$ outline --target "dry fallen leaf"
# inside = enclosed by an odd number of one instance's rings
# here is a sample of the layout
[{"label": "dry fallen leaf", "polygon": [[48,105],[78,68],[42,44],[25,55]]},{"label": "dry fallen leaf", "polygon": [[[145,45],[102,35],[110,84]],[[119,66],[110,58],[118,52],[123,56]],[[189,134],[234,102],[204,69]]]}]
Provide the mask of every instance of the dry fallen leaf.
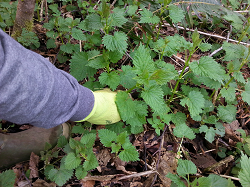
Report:
[{"label": "dry fallen leaf", "polygon": [[34,153],[32,152],[30,156],[29,166],[30,172],[30,178],[37,178],[39,177],[38,170],[38,166],[37,168],[39,161],[39,156],[38,156]]}]

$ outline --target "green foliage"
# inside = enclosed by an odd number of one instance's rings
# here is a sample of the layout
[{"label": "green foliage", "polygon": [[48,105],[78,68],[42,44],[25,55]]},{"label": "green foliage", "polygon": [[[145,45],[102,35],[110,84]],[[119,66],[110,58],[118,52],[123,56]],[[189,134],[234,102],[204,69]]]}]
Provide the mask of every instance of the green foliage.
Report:
[{"label": "green foliage", "polygon": [[101,143],[106,147],[111,147],[113,153],[119,154],[119,158],[124,161],[135,161],[139,160],[139,154],[134,146],[130,143],[128,135],[126,131],[123,132],[118,135],[114,132],[107,129],[102,129],[98,131],[98,133]]},{"label": "green foliage", "polygon": [[0,187],[13,187],[15,182],[15,178],[16,178],[15,174],[13,170],[5,170],[7,171],[2,171],[4,172],[0,173]]},{"label": "green foliage", "polygon": [[210,186],[214,187],[219,186],[226,186],[235,187],[234,183],[230,180],[228,180],[217,175],[211,174],[207,177],[196,178],[191,182],[189,182],[190,175],[195,174],[197,173],[197,169],[194,163],[189,160],[178,160],[177,174],[175,174],[169,173],[165,176],[171,179],[173,183],[174,183],[179,187],[184,187],[186,186],[182,180],[181,179],[181,178],[185,179],[188,184],[188,186],[193,187],[206,187]]},{"label": "green foliage", "polygon": [[[177,23],[186,28],[200,27],[215,30],[216,27],[227,28],[229,23],[233,25],[232,38],[245,41],[249,39],[249,21],[233,10],[240,9],[239,2],[232,0],[227,1],[227,7],[215,0],[190,2],[186,1],[171,1],[167,0],[155,1],[149,6],[147,1],[131,1],[127,2],[119,1],[112,6],[109,1],[101,1],[95,4],[87,1],[78,1],[73,3],[67,0],[62,2],[73,15],[73,19],[63,15],[58,6],[53,0],[48,0],[49,6],[49,21],[42,26],[46,29],[46,48],[57,51],[57,60],[70,68],[70,74],[86,87],[94,90],[108,87],[114,91],[119,90],[116,97],[116,104],[122,120],[115,124],[106,126],[97,132],[92,129],[90,123],[79,123],[73,127],[72,132],[81,137],[79,141],[72,138],[66,139],[63,135],[59,138],[57,148],[51,149],[51,145],[47,145],[45,151],[41,152],[41,157],[45,165],[44,173],[47,178],[61,186],[74,175],[80,180],[99,165],[93,150],[98,133],[101,142],[105,147],[109,147],[114,155],[127,162],[139,160],[139,154],[129,139],[129,135],[143,132],[145,127],[153,128],[159,137],[165,128],[174,127],[172,133],[178,138],[194,139],[197,133],[201,133],[211,144],[217,136],[223,137],[225,132],[222,122],[230,123],[236,119],[236,106],[238,97],[250,105],[250,83],[244,77],[241,70],[249,61],[250,52],[248,48],[240,44],[235,44],[224,42],[221,51],[211,57],[207,55],[221,46],[201,37],[197,30],[191,33],[187,33],[184,37],[179,34],[165,36],[163,26],[166,22],[177,27]],[[189,176],[195,174],[197,170],[195,166],[191,161],[179,160],[176,176],[170,172],[167,176],[178,186],[185,186],[183,179],[191,186],[234,186],[233,182],[212,174],[207,177],[195,178],[193,182],[189,182]],[[16,2],[11,4],[6,0],[0,4],[0,27],[4,29],[13,26]],[[36,35],[32,32],[25,32],[17,40],[28,48],[37,48],[41,45]],[[250,138],[241,132],[244,142],[237,142],[237,148],[250,156]],[[170,59],[174,55],[181,55],[184,60],[182,69],[178,72]],[[200,127],[195,129],[190,127],[190,116]],[[242,181],[247,181],[247,173],[244,167],[241,174]],[[51,163],[51,158],[56,158],[60,163]],[[247,158],[241,157],[244,164],[248,162]],[[232,10],[226,9],[230,3]],[[220,102],[222,98],[226,99],[224,103]],[[197,59],[197,51],[201,58]],[[76,10],[81,14],[76,14]]]},{"label": "green foliage", "polygon": [[241,185],[244,187],[245,187],[249,186],[250,182],[250,174],[249,170],[250,164],[250,159],[246,156],[248,155],[242,154],[240,164],[241,162],[241,169],[239,173],[239,176],[238,176],[240,180]]}]

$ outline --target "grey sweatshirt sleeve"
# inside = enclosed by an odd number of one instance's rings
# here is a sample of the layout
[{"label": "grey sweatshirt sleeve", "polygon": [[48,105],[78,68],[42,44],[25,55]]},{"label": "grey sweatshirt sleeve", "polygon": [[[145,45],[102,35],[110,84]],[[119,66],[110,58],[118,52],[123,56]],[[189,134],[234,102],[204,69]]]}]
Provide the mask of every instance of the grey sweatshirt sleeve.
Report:
[{"label": "grey sweatshirt sleeve", "polygon": [[51,128],[69,120],[75,121],[84,119],[92,110],[94,103],[94,98],[93,93],[89,89],[82,86],[78,83],[76,79],[69,74],[57,68],[44,58],[38,54],[26,49],[0,29],[0,118],[18,124],[23,124],[28,123],[38,127]]}]

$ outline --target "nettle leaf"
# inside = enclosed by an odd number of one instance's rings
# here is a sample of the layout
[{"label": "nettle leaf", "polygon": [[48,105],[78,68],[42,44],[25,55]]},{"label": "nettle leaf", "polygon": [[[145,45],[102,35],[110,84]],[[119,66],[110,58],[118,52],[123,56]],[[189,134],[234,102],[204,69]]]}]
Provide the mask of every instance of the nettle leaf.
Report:
[{"label": "nettle leaf", "polygon": [[87,52],[88,56],[88,63],[87,65],[93,68],[98,69],[107,67],[108,63],[108,62],[105,61],[103,57],[100,53],[100,51],[96,50],[92,50]]},{"label": "nettle leaf", "polygon": [[154,63],[154,62],[151,57],[150,54],[151,51],[143,45],[140,45],[136,51],[135,49],[133,60],[133,64],[135,65],[137,74],[139,74],[143,72],[145,70],[147,70],[147,72],[151,72],[151,73],[155,70]]},{"label": "nettle leaf", "polygon": [[[225,186],[229,187],[229,184],[231,187],[230,182],[230,181],[224,178],[214,174],[210,174],[207,178],[209,178],[211,182],[211,186]],[[233,184],[232,187],[234,186]]]},{"label": "nettle leaf", "polygon": [[181,112],[178,112],[174,114],[168,114],[171,116],[171,120],[174,124],[178,125],[185,124],[185,123],[187,119],[185,114]]},{"label": "nettle leaf", "polygon": [[250,183],[250,170],[249,172],[250,164],[250,160],[247,155],[246,155],[242,153],[241,159],[240,161],[241,165],[241,169],[238,176],[240,180],[241,185],[245,187],[245,186],[248,187]]},{"label": "nettle leaf", "polygon": [[92,31],[100,30],[99,29],[103,28],[103,25],[101,21],[101,17],[99,15],[95,14],[91,14],[87,16],[84,21],[83,21],[77,26],[83,30],[89,31],[93,32]]},{"label": "nettle leaf", "polygon": [[202,92],[196,91],[192,91],[190,92],[189,92],[188,96],[182,99],[181,100],[180,104],[183,106],[187,105],[188,107],[188,109],[190,113],[191,117],[198,116],[201,112],[202,114],[202,108],[203,108],[205,104],[205,100],[202,94],[200,93]]},{"label": "nettle leaf", "polygon": [[234,27],[238,30],[242,29],[243,23],[243,22],[238,15],[232,12],[233,13],[229,13],[228,11],[227,15],[224,15],[223,18],[227,20],[233,22],[231,23],[233,27]]},{"label": "nettle leaf", "polygon": [[219,105],[217,109],[218,109],[218,116],[221,120],[225,122],[230,123],[235,120],[236,120],[236,111],[237,113],[236,107],[232,105],[223,106]]},{"label": "nettle leaf", "polygon": [[57,47],[55,43],[55,40],[50,38],[50,40],[49,38],[46,42],[46,46],[48,49],[52,48],[56,48]]},{"label": "nettle leaf", "polygon": [[242,83],[245,83],[246,82],[241,72],[239,71],[240,72],[235,71],[237,72],[233,72],[233,77],[238,81]]},{"label": "nettle leaf", "polygon": [[125,121],[129,119],[134,117],[135,115],[136,105],[135,105],[136,103],[129,97],[128,93],[121,91],[122,92],[118,92],[116,96],[116,102],[121,119]]},{"label": "nettle leaf", "polygon": [[119,158],[123,161],[129,162],[130,161],[138,161],[139,159],[139,154],[135,147],[130,143],[126,143],[122,145],[122,146],[124,150],[121,151],[118,156],[119,156]]},{"label": "nettle leaf", "polygon": [[168,108],[163,98],[163,92],[160,86],[156,85],[152,85],[154,86],[146,87],[141,93],[141,95],[145,102],[155,111],[160,114],[163,113],[167,112]]},{"label": "nettle leaf", "polygon": [[126,88],[128,89],[133,87],[137,84],[136,83],[135,79],[132,78],[136,77],[136,74],[134,72],[132,67],[130,66],[122,66],[122,72],[120,74],[120,84]]},{"label": "nettle leaf", "polygon": [[115,51],[117,50],[121,53],[123,54],[126,50],[127,48],[127,39],[128,39],[126,34],[120,31],[121,32],[115,32],[113,36],[111,35],[106,35],[103,37],[103,41],[102,42],[107,49],[111,51]]},{"label": "nettle leaf", "polygon": [[237,62],[239,59],[244,58],[246,57],[248,50],[244,45],[228,43],[229,42],[224,42],[222,46],[224,48],[222,49],[226,51],[226,56],[224,57],[224,61],[230,61],[232,60]]},{"label": "nettle leaf", "polygon": [[203,52],[209,51],[212,47],[212,45],[207,43],[202,43],[199,45],[199,49]]},{"label": "nettle leaf", "polygon": [[5,170],[7,171],[2,171],[4,172],[0,173],[0,187],[13,187],[15,183],[15,178],[16,178],[15,174],[13,170]]},{"label": "nettle leaf", "polygon": [[57,185],[62,186],[72,177],[73,173],[73,169],[71,170],[66,169],[62,168],[58,169],[60,170],[55,169],[51,169],[49,172],[49,176],[50,180],[54,181]]},{"label": "nettle leaf", "polygon": [[248,81],[245,86],[245,91],[243,91],[241,95],[243,100],[246,102],[250,105],[250,81]]},{"label": "nettle leaf", "polygon": [[75,172],[75,176],[76,176],[78,180],[80,180],[86,177],[88,173],[87,170],[86,172],[81,164],[80,166],[76,168]]},{"label": "nettle leaf", "polygon": [[99,166],[97,159],[94,153],[92,151],[91,153],[87,155],[87,159],[85,161],[83,165],[85,171],[89,171],[93,169],[94,169]]},{"label": "nettle leaf", "polygon": [[130,16],[134,15],[138,8],[138,6],[136,5],[129,5],[128,8],[127,14]]},{"label": "nettle leaf", "polygon": [[123,27],[121,26],[127,22],[127,18],[124,17],[125,14],[123,9],[121,9],[117,7],[113,9],[113,13],[111,13],[109,18],[108,19],[109,22],[111,26]]},{"label": "nettle leaf", "polygon": [[86,134],[83,136],[82,137],[80,141],[82,144],[87,145],[85,146],[89,148],[93,147],[94,144],[96,139],[96,134],[92,133],[88,133],[90,134]]},{"label": "nettle leaf", "polygon": [[215,128],[209,127],[209,129],[206,125],[202,125],[199,129],[200,132],[204,132],[205,134],[205,139],[209,141],[211,144],[214,140],[214,138],[216,133],[214,129]]},{"label": "nettle leaf", "polygon": [[101,129],[99,130],[98,131],[98,135],[102,144],[106,147],[111,147],[112,143],[112,142],[116,141],[117,137],[116,133],[110,130],[106,129]]},{"label": "nettle leaf", "polygon": [[68,43],[64,45],[62,45],[60,46],[60,50],[67,53],[72,53],[74,49],[74,44]]},{"label": "nettle leaf", "polygon": [[185,184],[177,174],[173,174],[169,172],[166,176],[167,177],[171,179],[173,183],[174,182],[178,187],[186,187],[186,185]]},{"label": "nettle leaf", "polygon": [[227,88],[222,88],[220,92],[223,98],[224,97],[226,98],[224,99],[228,102],[231,102],[235,100],[235,95],[236,97],[235,92],[235,88],[231,87]]},{"label": "nettle leaf", "polygon": [[77,40],[81,40],[86,41],[86,37],[82,30],[75,28],[73,28],[72,31],[72,37]]},{"label": "nettle leaf", "polygon": [[184,123],[183,123],[179,125],[175,125],[177,126],[175,127],[173,132],[175,136],[179,137],[180,138],[185,137],[190,139],[194,139],[196,137],[194,133],[190,127],[189,127]]},{"label": "nettle leaf", "polygon": [[143,11],[140,11],[141,17],[139,23],[149,23],[156,24],[160,22],[160,18],[158,16],[154,15],[153,14],[152,12],[147,9],[144,8]]},{"label": "nettle leaf", "polygon": [[208,77],[200,76],[198,80],[201,84],[202,83],[208,87],[214,89],[218,90],[221,86],[221,82],[214,80]]},{"label": "nettle leaf", "polygon": [[93,76],[96,72],[97,71],[93,68],[86,66],[88,62],[88,58],[87,53],[83,52],[77,52],[79,53],[74,53],[71,60],[70,61],[70,74],[75,77],[78,81],[82,80],[88,76]]},{"label": "nettle leaf", "polygon": [[181,22],[181,21],[184,17],[184,11],[182,9],[175,5],[171,4],[168,6],[169,11],[169,15],[172,20],[173,23],[176,23]]},{"label": "nettle leaf", "polygon": [[225,71],[220,64],[219,64],[211,57],[208,56],[204,56],[200,58],[199,62],[195,61],[190,63],[190,67],[191,69],[194,73],[195,74],[199,76],[199,75],[211,78],[222,83],[223,80],[228,79],[228,76],[227,76]]},{"label": "nettle leaf", "polygon": [[125,140],[130,140],[128,139],[128,135],[126,131],[121,133],[117,136],[117,142],[121,143],[119,144],[123,144],[127,141]]},{"label": "nettle leaf", "polygon": [[116,89],[120,82],[120,77],[117,72],[113,71],[109,73],[105,72],[104,72],[99,76],[99,80],[101,84],[110,86],[111,89],[114,90]]},{"label": "nettle leaf", "polygon": [[76,156],[75,153],[71,152],[72,153],[68,153],[66,156],[65,161],[65,165],[66,169],[73,169],[77,168],[80,164],[81,162],[81,158]]},{"label": "nettle leaf", "polygon": [[197,169],[195,164],[192,161],[188,160],[183,160],[179,159],[178,161],[178,165],[177,170],[178,175],[184,177],[189,174],[195,174],[197,173]]}]

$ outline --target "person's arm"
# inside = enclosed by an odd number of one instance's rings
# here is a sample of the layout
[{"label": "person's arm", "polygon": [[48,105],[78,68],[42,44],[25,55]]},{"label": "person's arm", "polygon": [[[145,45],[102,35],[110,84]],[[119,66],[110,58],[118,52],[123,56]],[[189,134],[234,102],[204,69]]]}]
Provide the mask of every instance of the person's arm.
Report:
[{"label": "person's arm", "polygon": [[18,124],[23,124],[28,123],[38,127],[51,128],[69,120],[76,121],[86,118],[92,111],[94,104],[94,96],[91,90],[80,85],[74,77],[67,73],[54,67],[50,62],[38,54],[26,49],[0,29],[0,118]]}]

